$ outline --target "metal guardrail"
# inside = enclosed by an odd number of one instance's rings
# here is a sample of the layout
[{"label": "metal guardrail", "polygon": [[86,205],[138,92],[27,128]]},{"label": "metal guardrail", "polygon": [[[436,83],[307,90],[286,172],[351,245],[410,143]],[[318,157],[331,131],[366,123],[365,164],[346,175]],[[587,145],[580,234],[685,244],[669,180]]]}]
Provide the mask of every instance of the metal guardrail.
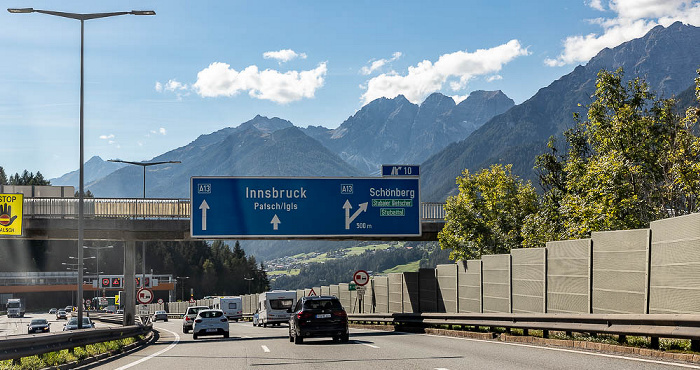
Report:
[{"label": "metal guardrail", "polygon": [[579,332],[633,336],[644,336],[652,338],[652,347],[658,348],[658,338],[690,339],[693,350],[700,351],[700,315],[640,314],[629,315],[623,314],[503,314],[429,313],[368,313],[364,314],[348,314],[349,320],[355,322],[365,322],[428,327],[461,325],[466,326],[494,327],[543,330],[546,337],[549,331]]},{"label": "metal guardrail", "polygon": [[88,345],[98,343],[131,337],[147,333],[151,330],[152,326],[142,326],[134,325],[134,326],[100,329],[89,329],[43,334],[22,335],[15,338],[2,340],[0,347],[0,361],[14,359],[67,349],[71,349]]},{"label": "metal guardrail", "polygon": [[[191,214],[190,199],[152,199],[130,198],[84,198],[84,214],[86,218],[111,218],[134,219],[142,218],[155,219],[189,219]],[[24,218],[78,218],[78,198],[24,198]],[[421,207],[421,217],[423,221],[443,221],[445,216],[444,203],[438,203],[422,202]]]}]

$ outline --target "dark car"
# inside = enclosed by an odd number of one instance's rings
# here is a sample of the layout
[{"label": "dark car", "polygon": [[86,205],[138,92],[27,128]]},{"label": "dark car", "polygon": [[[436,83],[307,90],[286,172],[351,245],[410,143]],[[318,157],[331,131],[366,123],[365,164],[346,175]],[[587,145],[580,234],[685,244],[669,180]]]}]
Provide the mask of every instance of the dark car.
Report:
[{"label": "dark car", "polygon": [[345,310],[337,297],[333,296],[300,297],[293,309],[293,313],[289,322],[289,341],[298,344],[303,342],[304,338],[313,337],[332,337],[334,341],[348,342],[349,338],[349,334],[347,314]]},{"label": "dark car", "polygon": [[34,333],[37,332],[49,332],[50,330],[50,323],[45,319],[32,319],[30,323],[26,326],[28,326],[28,334]]}]

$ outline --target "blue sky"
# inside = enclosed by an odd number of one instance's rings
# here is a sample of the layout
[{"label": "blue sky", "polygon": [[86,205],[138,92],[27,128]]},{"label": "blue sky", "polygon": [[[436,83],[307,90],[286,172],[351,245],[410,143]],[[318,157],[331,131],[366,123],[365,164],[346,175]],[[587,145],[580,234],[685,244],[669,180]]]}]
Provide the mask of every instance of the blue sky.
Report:
[{"label": "blue sky", "polygon": [[[380,96],[393,97],[400,93],[417,104],[436,90],[459,101],[475,90],[501,90],[519,104],[605,47],[612,47],[643,34],[657,24],[668,25],[676,20],[700,26],[700,2],[696,0],[450,1],[145,1],[38,1],[16,0],[3,2],[7,6],[84,13],[153,9],[157,16],[121,16],[85,22],[85,160],[96,154],[104,159],[145,160],[193,141],[197,136],[242,123],[258,114],[290,120],[297,126],[320,125],[334,129],[366,103]],[[4,10],[0,14],[0,165],[9,173],[40,170],[46,177],[57,177],[78,167],[79,67],[80,22],[41,14],[11,14]]]}]

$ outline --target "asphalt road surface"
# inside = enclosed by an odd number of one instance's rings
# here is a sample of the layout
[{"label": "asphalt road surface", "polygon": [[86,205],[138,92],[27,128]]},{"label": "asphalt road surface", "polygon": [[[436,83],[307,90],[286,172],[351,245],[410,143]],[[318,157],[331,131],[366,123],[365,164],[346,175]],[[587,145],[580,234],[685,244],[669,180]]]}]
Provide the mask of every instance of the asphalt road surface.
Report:
[{"label": "asphalt road surface", "polygon": [[246,322],[230,324],[230,338],[225,339],[220,336],[192,340],[192,334],[182,334],[182,320],[172,319],[168,322],[156,322],[155,327],[161,335],[156,343],[96,367],[100,369],[240,369],[244,368],[257,369],[403,369],[605,369],[700,369],[700,365],[672,364],[645,358],[638,358],[574,350],[459,338],[358,329],[351,329],[350,341],[346,343],[335,343],[329,338],[307,339],[300,345],[289,343],[287,326],[262,328],[255,327]]},{"label": "asphalt road surface", "polygon": [[[23,318],[8,318],[6,315],[0,316],[0,340],[10,336],[25,334],[27,334],[27,326],[31,321],[32,319],[39,318],[47,319],[50,324],[50,332],[59,332],[63,330],[63,326],[68,322],[68,319],[57,320],[55,314],[41,313],[26,313]],[[97,321],[95,321],[96,328],[104,328],[116,325],[113,324],[104,323]],[[35,333],[35,335],[40,335],[46,333]]]}]

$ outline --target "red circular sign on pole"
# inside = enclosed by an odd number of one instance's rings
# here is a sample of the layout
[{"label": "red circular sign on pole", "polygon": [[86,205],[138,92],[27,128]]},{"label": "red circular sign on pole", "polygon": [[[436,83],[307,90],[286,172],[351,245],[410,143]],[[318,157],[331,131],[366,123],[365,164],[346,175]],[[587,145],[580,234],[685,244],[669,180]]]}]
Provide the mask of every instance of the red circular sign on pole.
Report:
[{"label": "red circular sign on pole", "polygon": [[362,286],[366,285],[369,281],[369,275],[366,271],[362,270],[357,270],[353,275],[353,280],[357,285]]},{"label": "red circular sign on pole", "polygon": [[137,299],[138,303],[143,304],[149,304],[152,302],[153,298],[153,294],[151,290],[146,288],[143,288],[138,290],[137,295]]},{"label": "red circular sign on pole", "polygon": [[190,303],[195,303],[197,302],[193,299],[195,298],[191,298],[189,302]]}]

